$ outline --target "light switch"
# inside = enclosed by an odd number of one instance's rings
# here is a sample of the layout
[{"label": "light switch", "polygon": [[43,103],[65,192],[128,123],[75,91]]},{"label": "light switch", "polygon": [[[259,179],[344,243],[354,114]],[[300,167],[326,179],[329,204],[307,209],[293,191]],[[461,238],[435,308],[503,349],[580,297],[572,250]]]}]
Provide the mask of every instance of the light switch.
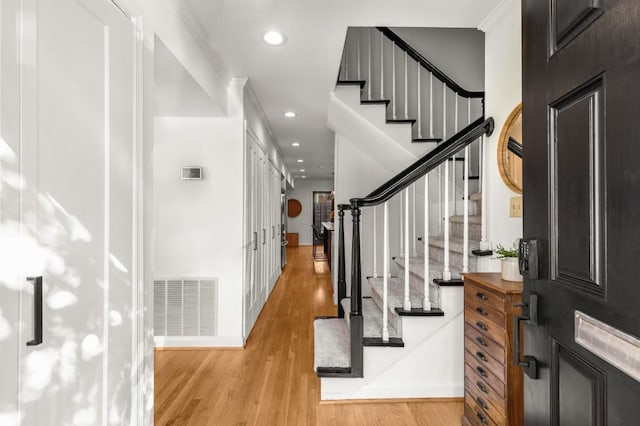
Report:
[{"label": "light switch", "polygon": [[523,213],[522,196],[517,196],[519,197],[511,197],[510,200],[510,217],[522,217]]}]

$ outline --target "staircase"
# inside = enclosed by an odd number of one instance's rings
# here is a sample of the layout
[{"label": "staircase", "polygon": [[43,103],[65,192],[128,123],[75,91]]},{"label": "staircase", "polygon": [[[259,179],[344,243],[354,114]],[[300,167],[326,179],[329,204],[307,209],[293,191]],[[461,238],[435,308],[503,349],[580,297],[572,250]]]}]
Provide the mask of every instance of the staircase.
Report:
[{"label": "staircase", "polygon": [[[357,122],[362,134],[376,147],[400,152],[414,162],[366,196],[351,198],[349,204],[338,204],[338,311],[336,316],[317,318],[314,322],[315,354],[314,369],[322,380],[321,399],[345,399],[419,397],[462,397],[464,388],[463,357],[463,284],[461,273],[475,270],[477,254],[487,254],[484,239],[482,181],[483,136],[493,132],[493,120],[483,117],[483,93],[464,90],[386,27],[352,29],[348,32],[337,90],[343,111],[336,114],[335,123],[346,117]],[[350,212],[352,219],[350,281],[346,279],[345,216]],[[363,222],[372,232],[372,245],[361,246]],[[362,251],[374,261],[369,270],[362,271]],[[384,111],[373,113],[362,110],[373,106]],[[384,126],[407,126],[399,131]],[[417,70],[411,80],[409,68]],[[391,161],[403,162],[399,155]]]}]

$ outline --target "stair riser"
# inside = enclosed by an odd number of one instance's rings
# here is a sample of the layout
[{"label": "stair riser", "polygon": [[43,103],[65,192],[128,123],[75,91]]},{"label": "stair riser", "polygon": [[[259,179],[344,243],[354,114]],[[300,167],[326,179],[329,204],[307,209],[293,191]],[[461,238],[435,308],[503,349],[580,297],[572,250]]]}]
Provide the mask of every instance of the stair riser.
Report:
[{"label": "stair riser", "polygon": [[[462,253],[455,252],[453,251],[449,251],[449,266],[450,270],[454,270],[461,271],[463,266],[463,257]],[[444,250],[443,248],[431,246],[429,249],[429,258],[437,263],[444,264]],[[469,260],[469,270],[475,270],[477,265],[477,258],[470,253]]]},{"label": "stair riser", "polygon": [[[473,223],[469,223],[469,239],[477,241],[481,239],[481,224]],[[458,223],[450,222],[450,232],[452,237],[458,237],[462,238],[464,234],[464,223]]]}]

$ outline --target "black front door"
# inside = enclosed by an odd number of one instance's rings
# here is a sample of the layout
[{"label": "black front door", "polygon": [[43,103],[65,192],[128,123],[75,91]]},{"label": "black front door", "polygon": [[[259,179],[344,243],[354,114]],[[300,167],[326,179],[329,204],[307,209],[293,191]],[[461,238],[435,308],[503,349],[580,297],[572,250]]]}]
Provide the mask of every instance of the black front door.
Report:
[{"label": "black front door", "polygon": [[640,425],[640,295],[640,60],[640,2],[636,0],[523,0],[523,126],[525,146],[524,161],[524,238],[539,240],[538,279],[525,278],[525,294],[537,293],[539,300],[539,325],[524,324],[524,353],[535,358],[538,365],[537,379],[525,376],[525,425]]}]

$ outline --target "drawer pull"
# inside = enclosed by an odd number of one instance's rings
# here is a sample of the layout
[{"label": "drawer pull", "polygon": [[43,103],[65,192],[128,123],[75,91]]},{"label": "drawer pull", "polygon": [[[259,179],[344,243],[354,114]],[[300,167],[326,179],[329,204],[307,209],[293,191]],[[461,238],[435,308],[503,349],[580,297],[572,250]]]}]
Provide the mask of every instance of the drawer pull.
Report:
[{"label": "drawer pull", "polygon": [[478,366],[477,368],[476,366],[476,370],[482,377],[487,378],[488,376],[485,370],[482,368]]},{"label": "drawer pull", "polygon": [[476,384],[477,386],[483,393],[488,394],[488,390],[487,388],[482,382],[478,381]]},{"label": "drawer pull", "polygon": [[487,343],[482,337],[478,336],[477,335],[476,340],[481,346],[487,347],[488,345]]},{"label": "drawer pull", "polygon": [[477,297],[482,300],[485,301],[489,300],[488,299],[487,296],[483,293],[481,292],[477,292],[476,294],[476,298]]},{"label": "drawer pull", "polygon": [[488,328],[483,322],[479,321],[477,322],[476,323],[477,327],[484,331],[488,331]]},{"label": "drawer pull", "polygon": [[476,310],[479,313],[484,316],[488,316],[488,312],[482,308],[481,307],[477,307]]},{"label": "drawer pull", "polygon": [[488,424],[488,422],[485,416],[482,414],[478,412],[476,412],[476,414],[479,420],[484,424]]},{"label": "drawer pull", "polygon": [[476,397],[476,401],[484,410],[488,410],[489,407],[488,406],[484,400],[480,397],[478,397],[480,396]]},{"label": "drawer pull", "polygon": [[482,352],[478,351],[477,350],[476,355],[477,357],[484,362],[486,362],[488,361],[486,357]]}]

